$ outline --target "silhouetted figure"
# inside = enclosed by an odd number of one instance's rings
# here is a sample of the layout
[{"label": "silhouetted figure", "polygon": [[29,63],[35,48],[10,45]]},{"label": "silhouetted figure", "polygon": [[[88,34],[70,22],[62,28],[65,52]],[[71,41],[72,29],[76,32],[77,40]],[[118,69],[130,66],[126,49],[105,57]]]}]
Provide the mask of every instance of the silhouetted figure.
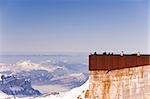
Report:
[{"label": "silhouetted figure", "polygon": [[94,51],[94,55],[97,55],[96,51],[95,53]]},{"label": "silhouetted figure", "polygon": [[105,53],[104,51],[103,55],[107,55],[106,51]]}]

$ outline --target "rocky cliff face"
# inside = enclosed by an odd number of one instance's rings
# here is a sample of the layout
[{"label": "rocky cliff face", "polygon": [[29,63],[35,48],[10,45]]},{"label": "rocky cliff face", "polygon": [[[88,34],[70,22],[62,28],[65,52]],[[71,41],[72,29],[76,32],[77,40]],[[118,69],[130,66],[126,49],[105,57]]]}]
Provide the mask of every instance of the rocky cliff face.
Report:
[{"label": "rocky cliff face", "polygon": [[0,81],[0,90],[8,95],[17,95],[30,96],[34,96],[41,95],[41,93],[37,90],[33,89],[29,80],[17,78],[13,76],[8,76],[6,77],[2,76],[1,78],[3,79]]},{"label": "rocky cliff face", "polygon": [[90,99],[149,99],[150,93],[150,65],[146,66],[144,66],[132,68],[127,68],[123,69],[113,70],[108,72],[108,71],[101,70],[95,71],[90,71],[89,93]]}]

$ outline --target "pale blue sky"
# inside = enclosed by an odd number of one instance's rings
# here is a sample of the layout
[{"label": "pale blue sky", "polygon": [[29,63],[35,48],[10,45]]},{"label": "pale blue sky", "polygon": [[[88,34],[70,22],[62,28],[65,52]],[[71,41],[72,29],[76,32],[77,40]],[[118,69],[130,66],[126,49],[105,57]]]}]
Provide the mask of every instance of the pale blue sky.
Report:
[{"label": "pale blue sky", "polygon": [[2,53],[13,52],[18,53],[31,52],[92,52],[96,51],[100,52],[107,51],[112,51],[119,52],[123,50],[126,52],[135,52],[139,51],[147,54],[148,48],[148,1],[150,0],[0,0],[0,46],[0,52]]}]

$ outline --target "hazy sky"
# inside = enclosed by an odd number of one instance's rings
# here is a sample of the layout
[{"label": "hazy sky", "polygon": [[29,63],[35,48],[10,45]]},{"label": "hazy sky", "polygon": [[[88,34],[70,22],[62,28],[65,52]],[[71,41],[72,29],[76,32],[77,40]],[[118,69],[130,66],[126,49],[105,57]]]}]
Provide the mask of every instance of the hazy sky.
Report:
[{"label": "hazy sky", "polygon": [[149,0],[0,0],[0,52],[4,53],[5,52],[51,52],[88,52],[99,51],[97,52],[110,51],[120,52],[123,50],[126,52],[135,52],[139,51],[144,53],[148,53],[148,6]]}]

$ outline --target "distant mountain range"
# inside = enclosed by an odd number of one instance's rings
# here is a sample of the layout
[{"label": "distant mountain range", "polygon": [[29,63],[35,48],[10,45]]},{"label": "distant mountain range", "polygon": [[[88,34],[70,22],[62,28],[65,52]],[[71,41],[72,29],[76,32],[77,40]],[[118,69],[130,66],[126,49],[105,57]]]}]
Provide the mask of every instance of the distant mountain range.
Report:
[{"label": "distant mountain range", "polygon": [[[27,58],[25,59],[31,59],[29,60],[18,60],[19,58],[23,59],[19,55],[18,57],[14,56],[10,56],[12,57],[16,57],[16,61],[13,62],[9,64],[9,62],[5,63],[0,63],[0,75],[11,75],[15,76],[18,80],[18,81],[21,79],[25,81],[26,80],[30,81],[31,85],[30,87],[32,90],[32,87],[31,86],[54,85],[60,85],[64,87],[72,89],[73,88],[80,86],[87,81],[88,77],[88,66],[82,58],[87,58],[84,56],[61,56],[57,55],[59,56],[43,56],[39,58],[38,56],[23,56]],[[10,93],[6,91],[5,93],[7,94],[11,94]],[[16,84],[16,86],[19,86],[21,84]],[[8,59],[6,60],[11,60],[9,59]],[[9,89],[10,88],[6,89],[9,90]]]}]

